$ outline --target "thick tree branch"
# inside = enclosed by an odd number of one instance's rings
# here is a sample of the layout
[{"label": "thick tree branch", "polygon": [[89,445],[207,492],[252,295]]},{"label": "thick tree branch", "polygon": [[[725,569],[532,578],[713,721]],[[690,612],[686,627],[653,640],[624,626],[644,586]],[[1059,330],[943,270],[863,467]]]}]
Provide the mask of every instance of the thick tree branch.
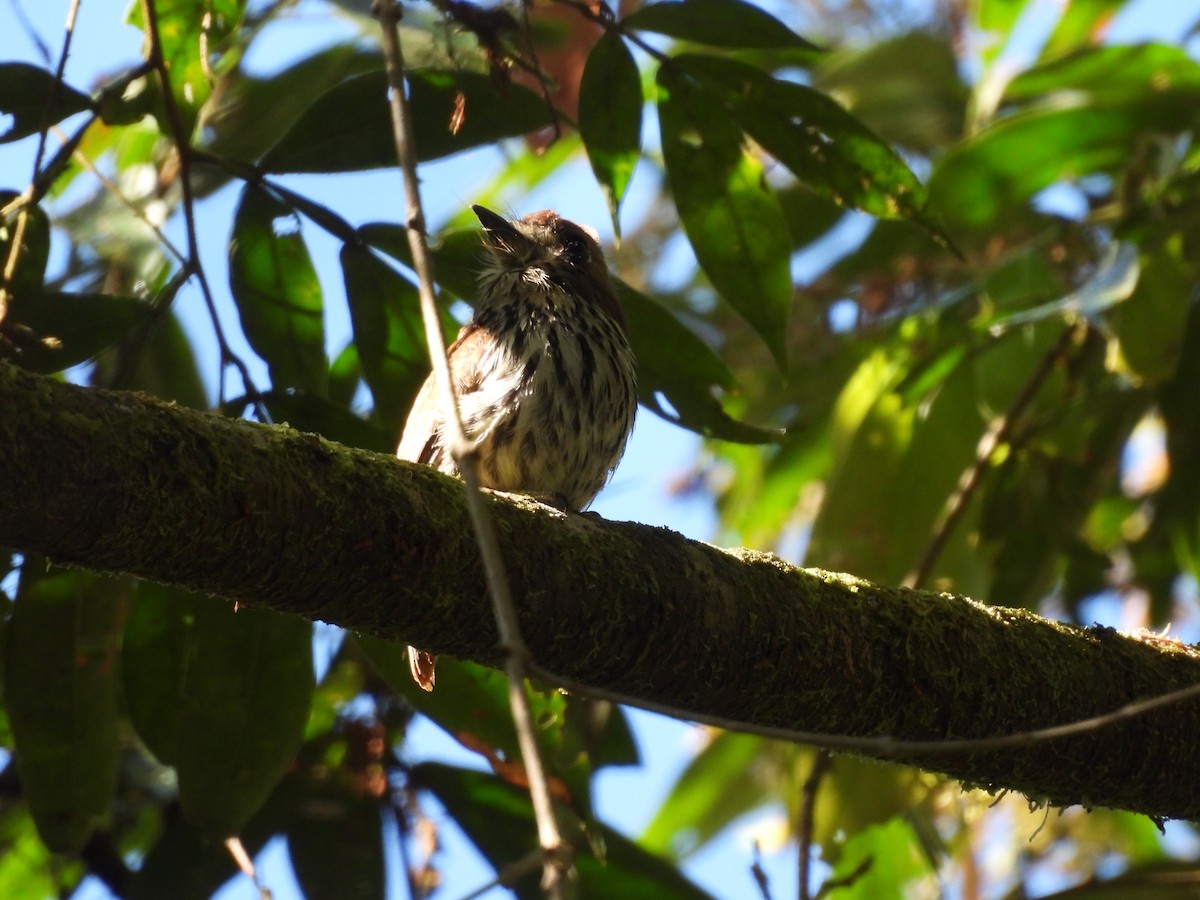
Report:
[{"label": "thick tree branch", "polygon": [[[794,568],[767,554],[718,550],[663,529],[553,513],[535,504],[491,498],[526,638],[539,667],[616,694],[748,724],[838,734],[922,740],[1004,735],[1074,721],[1200,681],[1200,660],[1187,648],[1050,622],[1024,611],[992,608],[952,595],[881,587],[846,576]],[[315,436],[211,416],[136,395],[67,385],[0,364],[0,545],[47,554],[56,561],[175,583],[495,665],[497,640],[460,484],[429,469],[334,444]],[[958,755],[903,750],[887,755],[979,785],[1017,789],[1040,801],[1119,807],[1162,817],[1200,818],[1200,701],[1191,700],[1098,730],[1050,742]]]}]

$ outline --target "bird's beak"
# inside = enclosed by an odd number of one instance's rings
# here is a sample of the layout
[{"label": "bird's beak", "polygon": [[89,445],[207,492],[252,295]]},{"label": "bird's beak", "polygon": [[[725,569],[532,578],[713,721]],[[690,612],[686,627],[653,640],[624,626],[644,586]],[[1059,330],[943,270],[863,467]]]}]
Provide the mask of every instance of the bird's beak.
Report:
[{"label": "bird's beak", "polygon": [[529,239],[523,234],[508,220],[502,216],[480,205],[475,205],[471,208],[483,226],[490,244],[498,250],[514,253],[529,243]]}]

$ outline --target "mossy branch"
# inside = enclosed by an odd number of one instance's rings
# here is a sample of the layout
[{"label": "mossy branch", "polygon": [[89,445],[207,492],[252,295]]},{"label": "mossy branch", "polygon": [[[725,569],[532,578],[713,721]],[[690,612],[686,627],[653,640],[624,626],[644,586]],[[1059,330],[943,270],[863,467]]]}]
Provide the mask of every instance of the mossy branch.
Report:
[{"label": "mossy branch", "polygon": [[[1172,642],[1136,640],[1107,629],[1080,629],[947,594],[888,588],[846,576],[792,567],[766,553],[720,550],[663,529],[553,512],[532,502],[491,497],[524,634],[540,668],[613,694],[754,727],[921,741],[992,737],[1043,728],[1113,711],[1132,701],[1200,682],[1200,657]],[[72,386],[0,363],[0,545],[45,554],[60,563],[168,582],[495,665],[496,635],[460,484],[427,468],[348,448],[287,428],[224,419],[138,395]],[[957,755],[880,744],[875,753],[985,786],[1019,790],[1039,801],[1130,809],[1158,817],[1200,818],[1200,702],[1194,699],[1072,737]]]}]

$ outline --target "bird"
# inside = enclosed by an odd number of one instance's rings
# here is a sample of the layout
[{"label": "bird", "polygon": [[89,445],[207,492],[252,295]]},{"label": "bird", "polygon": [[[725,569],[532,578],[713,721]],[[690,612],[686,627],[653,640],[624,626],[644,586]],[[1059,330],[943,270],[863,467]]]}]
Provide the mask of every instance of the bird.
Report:
[{"label": "bird", "polygon": [[[481,485],[496,490],[558,499],[560,508],[582,513],[607,482],[624,452],[638,410],[635,359],[629,342],[627,323],[595,231],[546,209],[511,220],[478,204],[471,208],[484,229],[485,254],[472,316],[446,352],[465,435],[474,442]],[[417,392],[397,449],[398,458],[430,465],[451,476],[460,474],[446,437],[441,401],[432,374]],[[413,678],[423,690],[433,690],[436,656],[410,646],[407,651]]]}]

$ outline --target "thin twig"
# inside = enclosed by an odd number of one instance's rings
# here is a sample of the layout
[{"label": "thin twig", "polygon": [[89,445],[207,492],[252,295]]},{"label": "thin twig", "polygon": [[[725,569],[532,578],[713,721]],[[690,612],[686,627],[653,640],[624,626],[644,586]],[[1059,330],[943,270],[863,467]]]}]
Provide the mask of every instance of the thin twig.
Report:
[{"label": "thin twig", "polygon": [[228,838],[224,841],[225,846],[240,871],[251,880],[258,892],[261,900],[271,900],[272,894],[270,890],[264,886],[260,880],[252,859],[239,838],[235,836]]},{"label": "thin twig", "polygon": [[[431,0],[432,5],[442,13],[448,22],[452,21],[464,30],[474,35],[490,66],[498,73],[504,65],[514,66],[529,75],[537,85],[551,118],[555,142],[561,137],[563,120],[567,119],[553,103],[551,79],[540,65],[532,36],[533,32],[529,17],[529,3],[521,3],[523,27],[519,26],[511,14],[503,8],[487,9],[463,0]],[[500,35],[507,31],[520,31],[528,58],[501,45]],[[453,46],[447,41],[448,55],[455,62]]]},{"label": "thin twig", "polygon": [[661,64],[674,65],[670,57],[642,38],[635,32],[624,28],[607,3],[599,3],[598,10],[585,0],[552,0],[557,4],[567,6],[575,10],[583,17],[601,26],[607,31],[613,32],[627,39]]},{"label": "thin twig", "polygon": [[407,234],[419,285],[419,294],[435,382],[440,396],[448,448],[459,467],[491,597],[508,679],[508,693],[537,823],[543,873],[542,887],[550,897],[561,897],[570,856],[557,825],[524,686],[530,655],[522,637],[495,529],[480,488],[475,445],[465,434],[454,391],[434,294],[432,265],[426,241],[424,217],[420,197],[415,143],[405,90],[403,57],[398,35],[401,7],[391,0],[375,0],[372,10],[381,25],[390,92],[390,108],[397,154],[405,185]]},{"label": "thin twig", "polygon": [[752,846],[753,860],[750,870],[751,876],[759,890],[762,900],[772,900],[771,896],[769,879],[765,870],[762,865],[762,855],[760,842],[755,839]]},{"label": "thin twig", "polygon": [[829,752],[820,749],[814,757],[812,767],[801,788],[797,822],[798,860],[798,900],[811,900],[810,882],[811,854],[813,842],[813,831],[817,793],[821,781],[831,766],[832,760]]},{"label": "thin twig", "polygon": [[246,365],[230,348],[221,325],[212,292],[200,261],[194,205],[195,201],[191,178],[191,145],[190,136],[185,129],[174,95],[163,53],[155,0],[141,0],[148,42],[147,61],[155,70],[159,83],[161,99],[179,162],[178,179],[181,187],[187,244],[187,258],[184,268],[196,278],[213,326],[219,350],[221,365],[218,381],[218,406],[223,406],[225,399],[224,375],[226,366],[232,365],[241,376],[246,394],[251,400],[260,419],[267,424],[272,421],[262,396],[254,384]]},{"label": "thin twig", "polygon": [[[65,68],[74,32],[76,17],[81,0],[72,0],[65,23],[63,44],[50,93],[46,101],[33,166],[32,181],[36,181],[42,164],[47,143],[51,115],[60,97]],[[9,251],[0,280],[0,324],[6,316],[11,292],[29,215],[29,204],[24,204],[19,211]]]},{"label": "thin twig", "polygon": [[954,492],[947,500],[935,526],[929,542],[916,566],[902,580],[902,587],[916,588],[924,584],[941,554],[952,532],[966,510],[968,502],[983,480],[991,464],[992,457],[998,447],[1008,441],[1016,423],[1035,398],[1038,392],[1055,367],[1068,352],[1081,326],[1074,323],[1066,327],[1056,344],[1045,354],[1004,415],[994,421],[979,440],[973,465],[964,471]]},{"label": "thin twig", "polygon": [[863,753],[878,758],[925,756],[947,756],[1018,748],[1086,733],[1126,721],[1167,706],[1200,696],[1200,682],[1145,699],[1128,703],[1110,712],[1053,726],[986,738],[909,741],[886,736],[872,737],[830,734],[771,726],[683,709],[641,697],[594,687],[560,676],[531,661],[528,666],[528,674],[564,690],[597,699],[632,706],[679,720],[695,722],[724,729],[803,744],[831,751]]},{"label": "thin twig", "polygon": [[503,868],[495,878],[463,896],[460,900],[472,900],[483,896],[496,887],[513,887],[522,877],[535,871],[544,864],[544,854],[539,850],[518,859]]},{"label": "thin twig", "polygon": [[851,886],[868,872],[873,865],[874,857],[869,855],[847,875],[837,878],[831,878],[824,882],[816,896],[816,900],[821,900],[834,890],[839,888]]},{"label": "thin twig", "polygon": [[415,874],[409,848],[409,842],[411,831],[405,802],[410,795],[406,788],[404,792],[405,799],[398,801],[394,798],[388,805],[397,824],[399,852],[408,890],[410,900],[417,900],[425,894],[419,890],[415,878]]},{"label": "thin twig", "polygon": [[51,63],[50,47],[43,40],[26,13],[22,4],[16,0],[10,0],[9,4],[14,15],[18,20],[28,39],[37,49],[39,55],[48,67]]},{"label": "thin twig", "polygon": [[[182,251],[174,245],[161,229],[149,219],[144,209],[127,196],[119,186],[98,169],[91,159],[77,148],[73,154],[75,161],[97,179],[103,188],[125,206],[144,224],[152,231],[155,237],[182,266],[186,266],[187,260]],[[54,130],[57,136],[65,143],[68,137],[55,126]]]}]

